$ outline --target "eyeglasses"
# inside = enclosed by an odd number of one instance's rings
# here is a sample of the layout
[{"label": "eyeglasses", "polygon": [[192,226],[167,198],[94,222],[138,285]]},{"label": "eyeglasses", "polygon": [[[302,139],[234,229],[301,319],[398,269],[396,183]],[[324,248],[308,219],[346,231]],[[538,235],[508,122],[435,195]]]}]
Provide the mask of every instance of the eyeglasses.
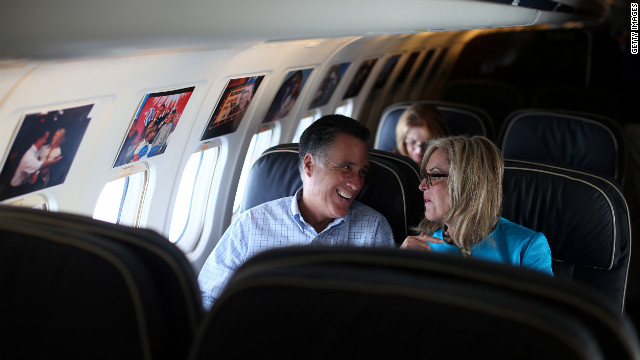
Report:
[{"label": "eyeglasses", "polygon": [[411,140],[405,140],[405,144],[408,146],[415,148],[419,147],[423,149],[425,149],[428,147],[429,141],[430,140],[425,141]]},{"label": "eyeglasses", "polygon": [[435,183],[439,182],[441,178],[445,178],[449,176],[449,174],[438,174],[422,173],[421,176],[422,181],[426,180],[426,184],[430,187],[434,185],[434,177],[435,179]]}]

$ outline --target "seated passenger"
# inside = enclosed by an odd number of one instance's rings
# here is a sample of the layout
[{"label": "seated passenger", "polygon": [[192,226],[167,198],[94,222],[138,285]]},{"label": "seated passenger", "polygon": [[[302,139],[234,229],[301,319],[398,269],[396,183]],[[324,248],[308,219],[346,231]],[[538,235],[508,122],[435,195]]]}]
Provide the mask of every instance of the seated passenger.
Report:
[{"label": "seated passenger", "polygon": [[231,273],[247,259],[259,252],[272,248],[296,245],[342,245],[394,247],[394,239],[389,223],[380,213],[354,200],[362,188],[369,165],[367,142],[370,131],[356,120],[340,115],[328,115],[316,121],[305,130],[300,139],[299,150],[299,169],[302,179],[302,187],[292,196],[271,201],[243,212],[228,228],[205,263],[198,279],[203,295],[203,301],[206,308],[210,308],[219,296]]},{"label": "seated passenger", "polygon": [[429,140],[435,138],[442,137],[448,135],[448,128],[441,115],[435,107],[428,105],[419,103],[415,103],[403,112],[396,126],[396,136],[397,152],[411,158],[420,166],[424,154]]},{"label": "seated passenger", "polygon": [[502,199],[502,183],[504,168],[502,154],[490,140],[481,136],[467,137],[458,136],[437,139],[430,142],[421,166],[422,181],[419,187],[423,192],[425,205],[425,218],[419,225],[420,235],[407,237],[400,248],[459,254],[464,256],[510,264],[534,269],[553,276],[551,265],[551,252],[545,235],[514,223],[501,217]]}]

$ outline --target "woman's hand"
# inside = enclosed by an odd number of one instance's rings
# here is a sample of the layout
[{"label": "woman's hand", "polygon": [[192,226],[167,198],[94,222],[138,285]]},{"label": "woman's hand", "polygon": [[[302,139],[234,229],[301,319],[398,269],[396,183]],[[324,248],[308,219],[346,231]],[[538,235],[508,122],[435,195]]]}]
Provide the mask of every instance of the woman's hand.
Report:
[{"label": "woman's hand", "polygon": [[408,236],[400,246],[401,249],[413,249],[431,251],[431,247],[428,243],[433,243],[442,244],[444,241],[441,239],[431,236],[426,235],[424,232],[421,232],[420,235],[414,236]]}]

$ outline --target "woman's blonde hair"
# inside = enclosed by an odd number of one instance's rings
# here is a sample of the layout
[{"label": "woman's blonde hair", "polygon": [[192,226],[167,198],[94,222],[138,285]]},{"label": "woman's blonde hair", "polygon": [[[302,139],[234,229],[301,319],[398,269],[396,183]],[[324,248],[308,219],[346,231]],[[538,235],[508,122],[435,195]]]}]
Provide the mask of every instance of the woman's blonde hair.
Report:
[{"label": "woman's blonde hair", "polygon": [[485,137],[481,136],[465,137],[459,136],[436,139],[430,142],[421,165],[422,174],[426,173],[426,166],[431,156],[437,148],[443,150],[449,163],[448,189],[450,208],[440,223],[423,219],[418,229],[430,235],[446,223],[451,225],[449,233],[454,243],[462,249],[468,249],[489,235],[497,224],[501,216],[502,204],[502,182],[504,170],[503,157],[497,146]]},{"label": "woman's blonde hair", "polygon": [[423,127],[427,129],[432,138],[436,138],[448,135],[448,128],[441,115],[437,109],[433,106],[420,103],[415,103],[405,110],[401,116],[396,127],[396,145],[399,153],[406,156],[409,156],[405,142],[407,134],[410,129],[417,127]]}]

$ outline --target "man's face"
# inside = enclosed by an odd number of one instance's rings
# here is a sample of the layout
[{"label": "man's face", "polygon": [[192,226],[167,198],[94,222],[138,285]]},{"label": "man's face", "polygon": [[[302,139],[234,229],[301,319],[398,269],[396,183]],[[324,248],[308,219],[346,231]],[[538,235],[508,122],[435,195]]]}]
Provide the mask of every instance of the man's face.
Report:
[{"label": "man's face", "polygon": [[369,168],[367,145],[364,141],[346,134],[338,134],[325,159],[317,159],[309,154],[305,155],[304,164],[305,179],[303,193],[303,201],[308,214],[303,214],[307,222],[325,222],[347,215],[351,204],[364,185],[365,176]]}]

